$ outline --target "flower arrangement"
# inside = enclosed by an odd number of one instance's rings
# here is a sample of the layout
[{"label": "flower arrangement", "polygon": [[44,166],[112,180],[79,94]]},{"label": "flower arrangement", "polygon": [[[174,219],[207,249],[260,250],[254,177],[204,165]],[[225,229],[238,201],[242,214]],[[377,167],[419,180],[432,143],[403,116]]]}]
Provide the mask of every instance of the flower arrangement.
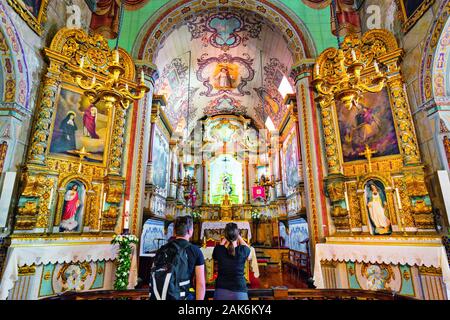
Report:
[{"label": "flower arrangement", "polygon": [[202,217],[202,216],[200,211],[193,211],[191,215],[192,215],[194,223],[195,222],[200,222]]},{"label": "flower arrangement", "polygon": [[110,243],[119,245],[119,254],[117,262],[116,277],[114,285],[115,290],[126,290],[128,285],[128,281],[131,264],[131,250],[132,252],[131,244],[135,244],[138,243],[138,238],[134,235],[115,235]]},{"label": "flower arrangement", "polygon": [[251,212],[251,216],[252,220],[258,220],[256,221],[260,220],[261,216],[261,214],[259,210],[257,209],[253,209]]}]

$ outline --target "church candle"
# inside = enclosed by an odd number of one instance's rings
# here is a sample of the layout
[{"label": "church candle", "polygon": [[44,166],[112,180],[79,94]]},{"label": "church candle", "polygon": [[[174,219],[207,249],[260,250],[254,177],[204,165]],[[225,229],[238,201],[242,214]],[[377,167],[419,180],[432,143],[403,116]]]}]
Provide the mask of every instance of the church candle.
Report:
[{"label": "church candle", "polygon": [[119,63],[119,52],[117,49],[115,52],[115,62],[118,63]]},{"label": "church candle", "polygon": [[106,192],[104,192],[103,197],[102,213],[105,209],[106,203]]},{"label": "church candle", "polygon": [[349,203],[347,191],[344,192],[345,200],[346,208],[349,212],[350,207],[349,209]]},{"label": "church candle", "polygon": [[50,193],[48,205],[48,209],[50,210],[51,208],[53,197],[53,187],[50,191]]},{"label": "church candle", "polygon": [[130,202],[131,201],[127,200],[125,202],[125,206],[124,223],[124,229],[129,229],[129,214],[130,206]]},{"label": "church candle", "polygon": [[396,195],[397,199],[398,207],[401,211],[402,209],[402,205],[400,196],[398,188],[395,188]]},{"label": "church candle", "polygon": [[375,72],[378,73],[376,74],[380,73],[379,65],[378,64],[376,60],[374,63]]},{"label": "church candle", "polygon": [[356,61],[357,59],[357,57],[355,52],[352,48],[351,53],[353,61]]},{"label": "church candle", "polygon": [[84,57],[81,57],[80,64],[80,69],[83,69],[84,65]]}]

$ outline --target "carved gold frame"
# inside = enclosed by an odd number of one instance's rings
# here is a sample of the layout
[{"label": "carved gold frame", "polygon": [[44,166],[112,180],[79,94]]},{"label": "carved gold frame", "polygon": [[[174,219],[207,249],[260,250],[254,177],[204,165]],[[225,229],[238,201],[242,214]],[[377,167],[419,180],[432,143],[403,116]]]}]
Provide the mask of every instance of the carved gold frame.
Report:
[{"label": "carved gold frame", "polygon": [[430,7],[434,4],[435,0],[424,0],[422,3],[410,17],[407,16],[404,0],[396,0],[396,2],[400,12],[402,22],[402,26],[403,32],[406,32],[410,30],[418,21]]},{"label": "carved gold frame", "polygon": [[[85,72],[91,79],[94,75],[99,83],[107,81],[108,77],[107,67],[114,57],[106,39],[99,35],[89,35],[80,29],[63,28],[56,33],[49,47],[44,49],[45,56],[50,63],[43,77],[36,109],[28,152],[21,179],[22,185],[15,228],[17,235],[32,231],[39,232],[46,230],[51,235],[54,227],[59,225],[62,208],[64,188],[69,181],[81,180],[87,187],[80,232],[57,233],[64,238],[79,233],[84,235],[88,232],[121,232],[121,225],[117,221],[121,215],[125,186],[124,168],[125,164],[124,150],[126,146],[127,111],[119,104],[110,109],[108,120],[108,134],[106,138],[104,155],[102,164],[84,161],[74,158],[50,153],[50,147],[56,115],[57,104],[62,88],[81,94],[71,73],[78,68],[81,57],[85,57]],[[122,84],[128,84],[129,88],[136,90],[135,77],[135,66],[131,57],[124,50],[119,49],[120,61],[125,71],[121,79]],[[133,109],[138,106],[133,103]]]},{"label": "carved gold frame", "polygon": [[[371,230],[363,187],[365,182],[370,179],[380,180],[385,187],[388,214],[392,225],[399,229],[391,231],[405,235],[409,232],[422,231],[435,232],[430,206],[418,206],[413,202],[414,197],[429,198],[424,181],[424,174],[415,127],[404,83],[402,78],[400,65],[404,52],[398,45],[394,36],[386,30],[372,30],[360,37],[356,35],[349,35],[343,40],[342,48],[345,59],[344,63],[348,66],[352,63],[352,51],[366,67],[361,74],[362,81],[371,79],[376,75],[375,60],[384,67],[387,78],[386,85],[400,154],[377,157],[375,154],[371,160],[371,166],[367,159],[344,162],[338,119],[337,104],[332,95],[321,95],[318,100],[321,116],[328,173],[325,179],[327,195],[331,203],[331,219],[337,231],[343,235],[356,229],[364,234]],[[338,83],[341,76],[341,67],[338,63],[338,50],[333,47],[324,51],[316,61],[316,75],[326,79],[328,83]],[[348,196],[348,207],[345,197],[345,191]]]},{"label": "carved gold frame", "polygon": [[32,29],[39,35],[42,35],[43,30],[41,25],[46,21],[47,17],[47,7],[50,0],[42,0],[37,17],[36,17],[18,0],[7,0],[8,4],[18,13],[30,27]]}]

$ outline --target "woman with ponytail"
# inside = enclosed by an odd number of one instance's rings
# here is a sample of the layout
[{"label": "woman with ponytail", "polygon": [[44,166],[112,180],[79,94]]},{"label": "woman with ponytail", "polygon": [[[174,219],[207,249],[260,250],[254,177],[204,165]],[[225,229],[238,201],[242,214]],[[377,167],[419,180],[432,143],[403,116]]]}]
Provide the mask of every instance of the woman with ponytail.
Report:
[{"label": "woman with ponytail", "polygon": [[216,260],[218,267],[218,276],[216,280],[216,286],[214,298],[216,300],[248,300],[247,286],[245,276],[244,277],[245,264],[250,254],[250,248],[241,237],[237,224],[233,223],[228,223],[224,229],[225,236],[220,245],[215,247],[213,253],[213,259]]}]

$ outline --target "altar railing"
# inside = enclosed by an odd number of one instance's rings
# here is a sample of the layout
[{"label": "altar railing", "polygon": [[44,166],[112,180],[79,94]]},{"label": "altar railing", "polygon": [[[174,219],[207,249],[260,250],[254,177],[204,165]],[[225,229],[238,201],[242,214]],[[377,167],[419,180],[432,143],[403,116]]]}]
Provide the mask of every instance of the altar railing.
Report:
[{"label": "altar railing", "polygon": [[[288,289],[284,287],[276,287],[269,289],[249,289],[248,293],[250,300],[416,300],[410,297],[399,295],[393,292],[385,291],[372,291],[349,289]],[[149,289],[138,289],[134,290],[115,291],[113,290],[82,292],[67,292],[57,296],[44,299],[45,300],[149,300]],[[206,300],[212,300],[214,293],[214,289],[208,289],[206,292]]]}]

